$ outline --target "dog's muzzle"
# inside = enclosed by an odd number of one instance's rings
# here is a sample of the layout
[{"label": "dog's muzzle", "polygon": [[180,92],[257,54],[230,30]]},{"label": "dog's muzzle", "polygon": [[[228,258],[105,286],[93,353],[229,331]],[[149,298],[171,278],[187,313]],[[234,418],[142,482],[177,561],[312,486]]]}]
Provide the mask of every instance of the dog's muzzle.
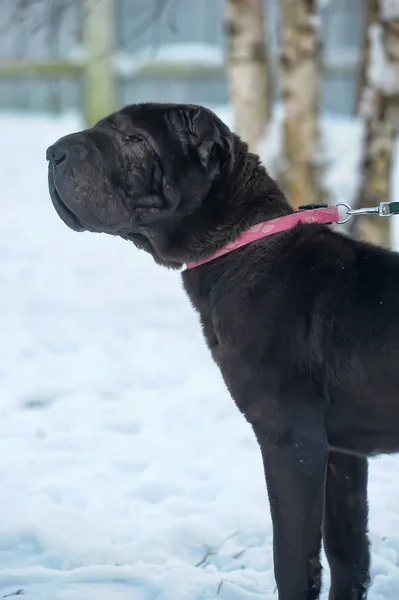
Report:
[{"label": "dog's muzzle", "polygon": [[71,161],[76,160],[84,151],[82,145],[76,142],[72,144],[63,138],[48,148],[46,152],[46,157],[49,163],[48,172],[48,183],[50,196],[54,207],[58,215],[68,227],[75,231],[80,232],[86,229],[82,224],[74,212],[72,202],[60,194],[60,183],[71,174]]}]

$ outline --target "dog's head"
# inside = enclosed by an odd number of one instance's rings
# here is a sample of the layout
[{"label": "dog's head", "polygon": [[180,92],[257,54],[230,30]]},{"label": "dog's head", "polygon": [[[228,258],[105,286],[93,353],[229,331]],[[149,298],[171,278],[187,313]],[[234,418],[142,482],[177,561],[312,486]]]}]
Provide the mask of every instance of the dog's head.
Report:
[{"label": "dog's head", "polygon": [[151,253],[156,261],[171,267],[178,267],[190,257],[185,255],[182,240],[188,231],[212,219],[212,213],[222,209],[211,204],[209,191],[225,186],[233,170],[234,158],[234,137],[226,125],[212,112],[202,107],[192,105],[140,104],[126,107],[104,119],[89,129],[63,137],[48,149],[50,195],[56,211],[64,222],[75,231],[104,232],[132,240],[137,246]]}]

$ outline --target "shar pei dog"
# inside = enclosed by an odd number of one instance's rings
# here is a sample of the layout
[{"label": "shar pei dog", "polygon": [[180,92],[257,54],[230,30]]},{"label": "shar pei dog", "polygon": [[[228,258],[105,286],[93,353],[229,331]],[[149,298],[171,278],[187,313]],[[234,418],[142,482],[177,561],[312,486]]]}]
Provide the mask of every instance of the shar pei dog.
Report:
[{"label": "shar pei dog", "polygon": [[[185,289],[201,320],[205,340],[236,404],[253,429],[261,451],[273,525],[274,568],[279,600],[317,600],[321,586],[320,546],[323,542],[331,573],[330,600],[365,600],[370,582],[367,489],[368,457],[399,451],[399,255],[350,238],[324,223],[297,220],[288,227],[271,231],[278,219],[287,222],[298,215],[254,153],[211,111],[200,106],[149,103],[128,106],[99,121],[94,127],[61,138],[47,149],[50,198],[60,218],[74,231],[102,232],[124,238],[152,255],[156,262],[168,268],[181,269]],[[249,232],[253,240],[240,246],[237,242]],[[260,229],[272,234],[258,235]]]}]

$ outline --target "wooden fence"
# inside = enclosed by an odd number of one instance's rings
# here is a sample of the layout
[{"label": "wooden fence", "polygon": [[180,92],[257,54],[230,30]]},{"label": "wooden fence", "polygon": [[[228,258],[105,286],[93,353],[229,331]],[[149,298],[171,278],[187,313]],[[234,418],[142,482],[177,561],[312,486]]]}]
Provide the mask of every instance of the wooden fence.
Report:
[{"label": "wooden fence", "polygon": [[84,115],[87,124],[91,125],[115,108],[115,100],[114,69],[112,63],[114,44],[113,36],[115,11],[114,0],[84,0],[83,19],[83,40],[84,58],[72,60],[26,60],[0,61],[0,77],[15,77],[28,76],[44,78],[71,75],[80,77],[83,85]]},{"label": "wooden fence", "polygon": [[[88,126],[93,124],[116,108],[116,76],[128,77],[134,74],[135,69],[128,66],[121,67],[115,49],[115,0],[83,0],[82,38],[83,56],[73,59],[60,59],[30,60],[25,58],[18,60],[0,60],[0,78],[36,77],[42,79],[53,79],[58,77],[73,76],[79,78],[82,86],[83,110],[85,120]],[[224,67],[222,63],[218,64],[191,62],[187,60],[175,62],[151,59],[141,61],[139,69],[141,74],[153,76],[165,75],[186,77],[202,75],[224,75]]]}]

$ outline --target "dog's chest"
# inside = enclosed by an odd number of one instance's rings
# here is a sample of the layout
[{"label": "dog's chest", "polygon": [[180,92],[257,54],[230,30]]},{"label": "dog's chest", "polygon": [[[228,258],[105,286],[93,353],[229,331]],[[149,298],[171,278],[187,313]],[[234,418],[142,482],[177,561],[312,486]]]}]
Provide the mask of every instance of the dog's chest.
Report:
[{"label": "dog's chest", "polygon": [[256,399],[260,390],[269,389],[272,384],[268,376],[269,371],[270,345],[272,330],[264,319],[262,323],[251,307],[243,293],[243,287],[239,288],[240,294],[234,294],[228,286],[225,290],[219,283],[216,295],[214,287],[203,285],[199,278],[190,280],[184,280],[185,288],[195,309],[199,314],[204,338],[215,362],[219,368],[229,392],[240,410],[245,413],[250,403]]}]

